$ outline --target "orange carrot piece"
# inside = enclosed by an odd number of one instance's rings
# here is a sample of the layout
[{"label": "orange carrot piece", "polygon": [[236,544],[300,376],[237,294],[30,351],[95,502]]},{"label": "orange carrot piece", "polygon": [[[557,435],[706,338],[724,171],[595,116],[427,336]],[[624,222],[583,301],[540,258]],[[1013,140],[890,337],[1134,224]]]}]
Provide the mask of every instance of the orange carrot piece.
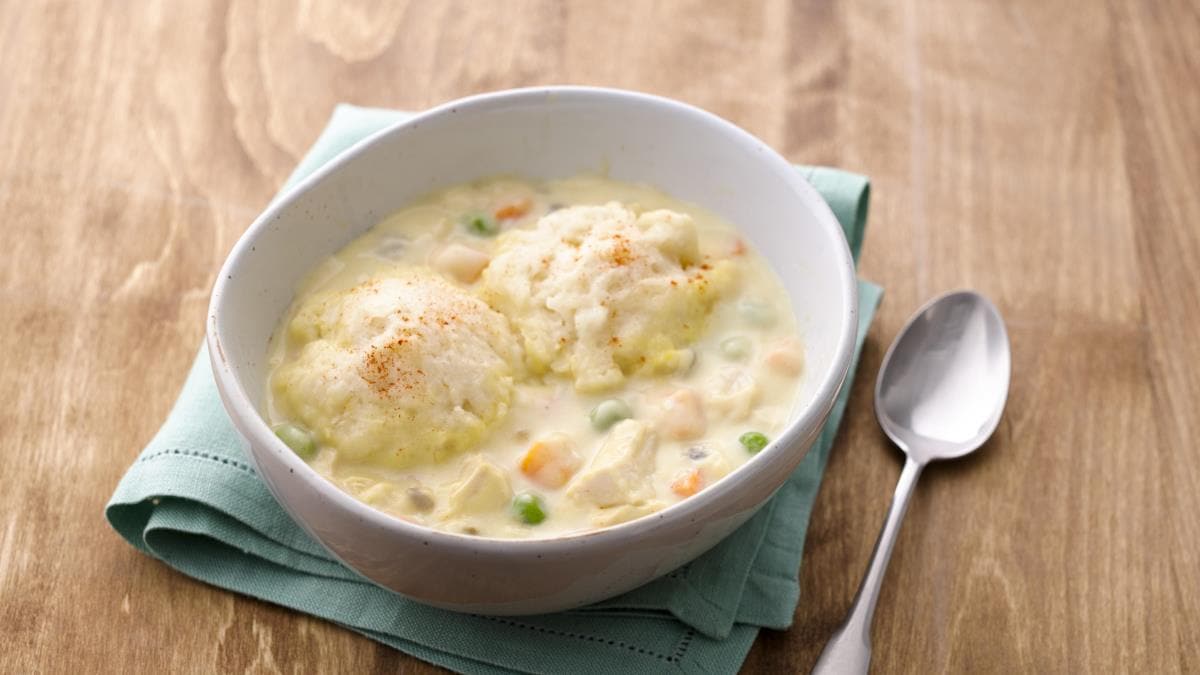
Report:
[{"label": "orange carrot piece", "polygon": [[553,451],[545,442],[537,441],[532,444],[520,462],[520,470],[525,474],[532,477],[536,474],[547,464],[553,460]]},{"label": "orange carrot piece", "polygon": [[494,212],[494,217],[499,220],[512,219],[519,218],[525,215],[530,209],[532,205],[532,200],[526,197],[510,200],[501,204]]},{"label": "orange carrot piece", "polygon": [[520,471],[534,481],[548,488],[558,488],[563,486],[574,474],[579,467],[579,459],[569,448],[540,440],[533,443],[519,462]]},{"label": "orange carrot piece", "polygon": [[697,493],[703,486],[704,481],[699,469],[691,469],[677,476],[670,486],[672,491],[676,494],[682,497],[689,497]]}]

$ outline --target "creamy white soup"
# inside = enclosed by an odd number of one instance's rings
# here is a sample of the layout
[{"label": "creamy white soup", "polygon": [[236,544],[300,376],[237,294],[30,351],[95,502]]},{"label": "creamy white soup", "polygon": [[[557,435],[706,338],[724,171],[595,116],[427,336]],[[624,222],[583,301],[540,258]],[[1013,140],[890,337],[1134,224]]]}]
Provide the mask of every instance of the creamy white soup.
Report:
[{"label": "creamy white soup", "polygon": [[753,456],[787,426],[804,366],[804,349],[784,289],[766,261],[730,225],[706,210],[673,199],[653,188],[592,176],[540,182],[503,177],[460,186],[429,195],[387,218],[319,266],[307,277],[271,342],[268,414],[277,434],[315,469],[355,498],[389,514],[433,528],[472,535],[507,538],[545,537],[597,529],[645,516],[703,491]]}]

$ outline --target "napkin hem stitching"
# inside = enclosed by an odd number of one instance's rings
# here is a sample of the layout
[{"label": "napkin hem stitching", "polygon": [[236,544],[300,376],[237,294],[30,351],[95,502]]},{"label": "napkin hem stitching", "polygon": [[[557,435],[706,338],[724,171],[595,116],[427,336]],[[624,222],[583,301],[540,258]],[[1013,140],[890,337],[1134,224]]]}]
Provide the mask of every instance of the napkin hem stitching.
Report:
[{"label": "napkin hem stitching", "polygon": [[669,663],[678,663],[682,660],[689,648],[695,633],[694,629],[688,628],[684,635],[671,654],[667,655],[619,640],[601,638],[589,635],[564,631],[527,624],[497,617],[482,615],[473,615],[486,620],[536,632],[618,647],[644,655],[651,656]]},{"label": "napkin hem stitching", "polygon": [[673,651],[671,657],[666,660],[680,663],[688,651],[696,634],[696,630],[692,627],[688,627],[685,633]]},{"label": "napkin hem stitching", "polygon": [[141,463],[168,455],[185,456],[210,460],[242,470],[252,475],[256,475],[254,469],[248,465],[228,458],[197,451],[192,451],[180,449],[167,449],[139,458],[137,461]]}]

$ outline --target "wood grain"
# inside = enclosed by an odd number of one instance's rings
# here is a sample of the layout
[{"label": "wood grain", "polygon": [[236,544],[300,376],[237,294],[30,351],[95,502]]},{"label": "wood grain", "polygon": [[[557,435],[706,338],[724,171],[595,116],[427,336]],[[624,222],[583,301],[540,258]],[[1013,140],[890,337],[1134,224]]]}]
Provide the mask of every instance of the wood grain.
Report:
[{"label": "wood grain", "polygon": [[861,273],[887,287],[886,303],[870,335],[844,428],[818,500],[801,573],[803,597],[791,631],[763,633],[745,665],[751,673],[808,669],[853,596],[899,471],[899,458],[875,429],[869,393],[884,350],[913,307],[937,291],[970,285],[994,297],[1008,320],[1015,354],[1013,387],[1002,428],[982,454],[926,471],[895,552],[874,628],[877,672],[1200,672],[1200,325],[1195,292],[1200,283],[1200,7],[1187,0],[1097,3],[1001,2],[701,2],[287,2],[222,2],[0,2],[0,209],[4,260],[0,268],[0,633],[0,672],[225,672],[428,671],[434,669],[337,627],[196,583],[132,550],[103,523],[102,507],[123,471],[165,416],[200,340],[208,291],[226,251],[285,178],[339,101],[415,109],[481,90],[562,82],[628,87],[684,99],[732,119],[796,161],[839,165],[874,177],[874,205]]}]

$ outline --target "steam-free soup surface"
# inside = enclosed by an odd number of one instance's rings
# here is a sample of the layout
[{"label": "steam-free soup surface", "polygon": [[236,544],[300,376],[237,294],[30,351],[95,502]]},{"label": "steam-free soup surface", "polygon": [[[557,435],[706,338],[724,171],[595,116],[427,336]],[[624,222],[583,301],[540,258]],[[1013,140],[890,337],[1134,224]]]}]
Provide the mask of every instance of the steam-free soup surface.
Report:
[{"label": "steam-free soup surface", "polygon": [[804,352],[784,289],[768,265],[728,222],[646,186],[583,176],[542,183],[500,177],[435,193],[392,215],[319,266],[304,283],[272,342],[268,411],[278,435],[320,473],[355,497],[389,514],[438,529],[474,535],[510,538],[544,537],[605,527],[650,514],[707,489],[762,449],[787,423],[803,372]]}]

